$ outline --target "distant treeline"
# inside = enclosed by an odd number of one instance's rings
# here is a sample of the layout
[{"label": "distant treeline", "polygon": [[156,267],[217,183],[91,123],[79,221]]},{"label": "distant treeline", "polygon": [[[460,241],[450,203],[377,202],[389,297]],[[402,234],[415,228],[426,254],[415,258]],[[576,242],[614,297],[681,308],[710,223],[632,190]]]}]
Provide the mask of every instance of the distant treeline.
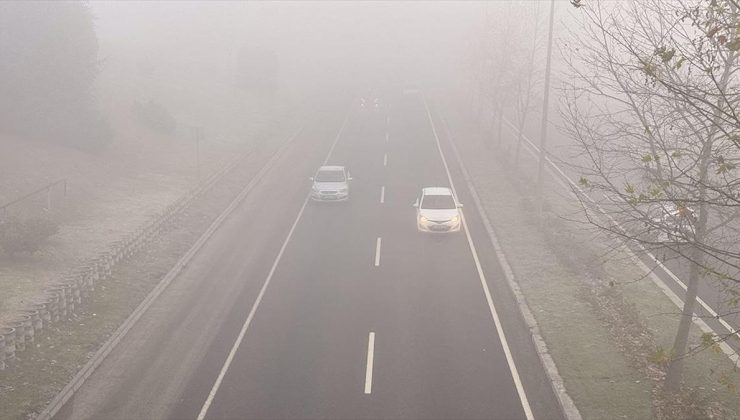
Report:
[{"label": "distant treeline", "polygon": [[107,143],[112,136],[112,131],[100,114],[96,104],[93,85],[98,73],[98,44],[91,12],[87,4],[80,2],[0,2],[0,132],[14,135],[29,139],[49,141],[87,149],[97,148]]}]

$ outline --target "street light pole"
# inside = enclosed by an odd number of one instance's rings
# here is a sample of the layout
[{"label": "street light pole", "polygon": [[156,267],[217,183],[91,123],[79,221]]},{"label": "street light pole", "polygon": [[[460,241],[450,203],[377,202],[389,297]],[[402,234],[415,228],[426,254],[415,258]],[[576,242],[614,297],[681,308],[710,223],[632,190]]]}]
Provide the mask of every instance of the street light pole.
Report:
[{"label": "street light pole", "polygon": [[538,213],[541,221],[543,215],[544,199],[544,189],[543,185],[544,179],[544,169],[546,157],[546,149],[549,97],[552,47],[553,29],[555,5],[555,0],[551,0],[548,35],[548,41],[545,74],[545,79],[543,99],[543,108],[540,135],[540,148],[537,181],[538,209]]}]

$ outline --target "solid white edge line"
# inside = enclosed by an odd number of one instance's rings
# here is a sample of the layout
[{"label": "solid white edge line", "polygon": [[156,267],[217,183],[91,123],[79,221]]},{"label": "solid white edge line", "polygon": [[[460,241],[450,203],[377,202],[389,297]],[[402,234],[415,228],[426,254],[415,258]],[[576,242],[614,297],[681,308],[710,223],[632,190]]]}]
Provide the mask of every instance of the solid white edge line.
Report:
[{"label": "solid white edge line", "polygon": [[[276,257],[265,281],[262,286],[258,295],[243,325],[211,390],[198,415],[197,420],[203,420],[207,413],[236,354],[251,323],[253,318],[270,283],[285,250],[300,220],[310,198],[310,192],[306,197]],[[324,165],[328,162],[335,147],[338,142],[350,116],[349,110],[346,116],[322,165]]]},{"label": "solid white edge line", "polygon": [[379,236],[376,241],[376,250],[374,264],[376,267],[380,265],[381,242],[382,240]]},{"label": "solid white edge line", "polygon": [[[499,339],[502,345],[509,369],[519,397],[525,415],[528,420],[534,420],[533,414],[510,349],[491,295],[476,249],[471,236],[469,232],[464,214],[461,209],[461,219],[468,243],[477,271],[484,293],[486,300],[498,334]],[[456,198],[457,196],[456,191],[448,165],[441,147],[436,128],[425,98],[423,100],[426,111],[435,139],[436,144],[452,190]]]},{"label": "solid white edge line", "polygon": [[279,158],[296,137],[300,134],[304,127],[302,126],[274,153],[253,178],[231,202],[228,206],[171,269],[150,292],[124,322],[75,376],[51,401],[47,406],[35,419],[52,419],[69,399],[84,385],[86,381],[128,333],[151,306],[185,267],[189,261],[193,259],[211,236],[220,228],[223,223],[240,204]]},{"label": "solid white edge line", "polygon": [[381,188],[380,202],[382,205],[385,201],[385,188],[383,185]]},{"label": "solid white edge line", "polygon": [[309,197],[306,197],[285,241],[284,242],[272,267],[255,301],[225,362],[197,418],[199,420],[204,419],[221,384],[237,352],[250,325],[252,320],[276,269],[276,268],[299,221],[308,202]]},{"label": "solid white edge line", "polygon": [[550,381],[553,390],[566,419],[571,420],[583,420],[577,407],[565,388],[563,379],[559,372],[556,364],[549,351],[546,343],[541,334],[537,321],[527,303],[521,289],[515,279],[515,275],[510,265],[496,233],[488,217],[472,180],[466,168],[459,152],[454,142],[453,137],[445,120],[441,118],[442,124],[447,136],[449,144],[454,154],[477,209],[490,240],[509,287],[514,295],[525,322],[530,331],[531,337],[546,374]]},{"label": "solid white edge line", "polygon": [[371,394],[372,390],[373,364],[374,366],[374,353],[375,333],[370,331],[368,338],[367,360],[366,367],[364,394]]},{"label": "solid white edge line", "polygon": [[[555,176],[556,181],[566,190],[575,196],[572,188],[576,189],[588,199],[611,222],[623,230],[626,230],[588,195],[559,167],[548,157],[545,157],[548,164],[548,171]],[[683,301],[670,288],[662,278],[655,274],[655,270],[651,269],[628,247],[622,242],[623,248],[633,261],[637,262],[648,273],[653,281],[680,310],[683,306]],[[641,244],[637,243],[637,248],[651,259],[683,290],[687,290],[687,286],[666,266],[653,254]],[[740,332],[738,332],[726,321],[713,310],[704,300],[697,296],[697,302],[731,334],[740,337]],[[740,356],[723,340],[719,345],[725,355],[736,365],[740,364]],[[695,311],[693,320],[703,332],[720,335],[702,319],[697,316]],[[522,137],[531,150],[527,150],[534,156],[538,157],[539,148],[522,132]],[[519,131],[512,122],[504,118],[507,125],[516,135]]]}]

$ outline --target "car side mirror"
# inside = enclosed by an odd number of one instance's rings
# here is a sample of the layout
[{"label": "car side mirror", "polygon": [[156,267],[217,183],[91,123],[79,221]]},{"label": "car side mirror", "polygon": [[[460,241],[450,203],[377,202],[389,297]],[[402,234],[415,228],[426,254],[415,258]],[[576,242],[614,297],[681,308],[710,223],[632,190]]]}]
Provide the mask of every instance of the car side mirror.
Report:
[{"label": "car side mirror", "polygon": [[419,203],[418,200],[416,201],[413,203],[412,202],[412,207],[417,208],[419,207]]},{"label": "car side mirror", "polygon": [[350,176],[346,179],[349,181],[352,181],[353,179],[354,178]]},{"label": "car side mirror", "polygon": [[311,181],[314,181],[314,177],[309,177],[310,182]]},{"label": "car side mirror", "polygon": [[462,208],[465,206],[461,203],[458,203],[457,206],[458,208]]}]

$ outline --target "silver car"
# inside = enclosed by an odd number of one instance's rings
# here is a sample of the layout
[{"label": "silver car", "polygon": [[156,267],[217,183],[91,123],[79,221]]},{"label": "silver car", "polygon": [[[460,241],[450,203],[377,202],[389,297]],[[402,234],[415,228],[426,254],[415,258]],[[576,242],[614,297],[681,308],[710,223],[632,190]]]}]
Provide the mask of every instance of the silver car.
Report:
[{"label": "silver car", "polygon": [[669,202],[665,203],[655,203],[649,207],[646,213],[646,219],[645,224],[648,232],[657,231],[657,240],[661,242],[686,242],[691,240],[695,234],[695,225],[698,219],[696,212],[691,208],[687,206],[679,206],[674,203]]},{"label": "silver car", "polygon": [[440,233],[461,231],[461,219],[460,208],[462,208],[462,204],[458,203],[450,189],[445,187],[428,187],[422,189],[421,194],[413,205],[416,209],[417,227],[419,231]]},{"label": "silver car", "polygon": [[348,170],[344,166],[334,165],[329,166],[321,166],[318,170],[315,176],[310,178],[313,182],[311,193],[311,198],[315,201],[345,201],[349,199],[351,177]]}]

